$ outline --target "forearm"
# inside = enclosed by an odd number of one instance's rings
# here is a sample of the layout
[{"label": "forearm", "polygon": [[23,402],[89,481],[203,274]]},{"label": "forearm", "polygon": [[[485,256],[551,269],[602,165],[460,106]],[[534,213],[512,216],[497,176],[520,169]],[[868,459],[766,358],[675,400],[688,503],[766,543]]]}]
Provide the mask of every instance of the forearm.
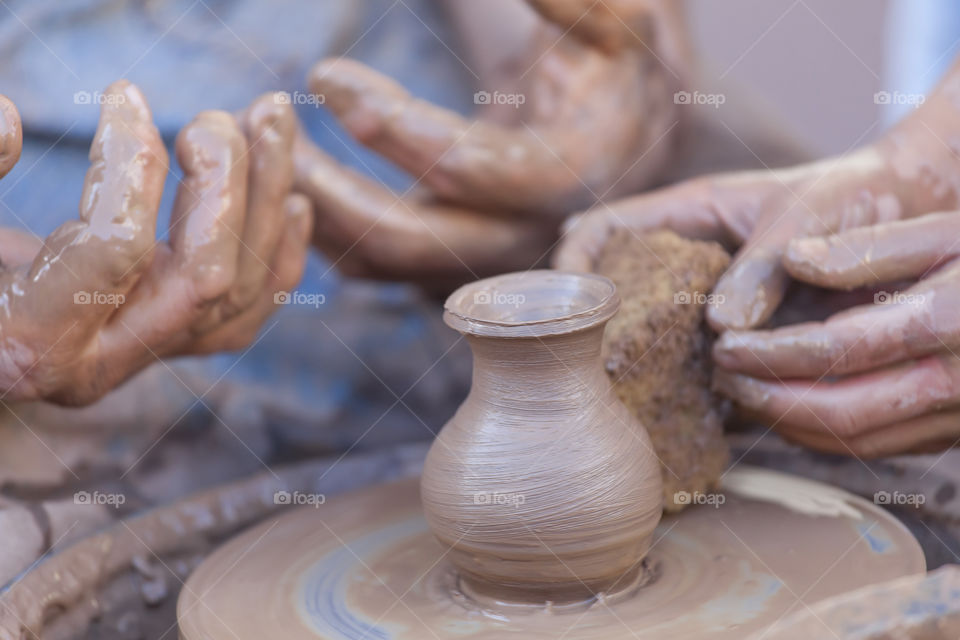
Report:
[{"label": "forearm", "polygon": [[901,98],[922,101],[917,108],[888,131],[875,145],[878,150],[892,165],[898,179],[906,185],[905,207],[916,214],[939,210],[960,208],[960,110],[960,58],[958,58],[933,91],[924,99],[918,96],[905,96]]}]

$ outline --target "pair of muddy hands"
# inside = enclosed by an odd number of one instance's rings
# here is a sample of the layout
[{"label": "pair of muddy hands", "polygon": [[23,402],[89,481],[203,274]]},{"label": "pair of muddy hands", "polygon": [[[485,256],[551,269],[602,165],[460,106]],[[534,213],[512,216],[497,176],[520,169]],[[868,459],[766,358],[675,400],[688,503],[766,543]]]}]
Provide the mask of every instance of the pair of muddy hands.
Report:
[{"label": "pair of muddy hands", "polygon": [[[566,213],[645,186],[668,155],[670,145],[658,144],[677,124],[670,98],[675,78],[648,44],[670,36],[657,28],[660,2],[529,0],[539,15],[534,47],[510,80],[528,101],[508,116],[493,108],[484,120],[471,121],[413,98],[394,82],[355,62],[323,61],[311,73],[310,84],[354,137],[410,172],[424,189],[399,196],[343,167],[298,133],[291,107],[267,95],[236,119],[218,111],[201,114],[177,139],[177,155],[185,171],[172,218],[169,244],[155,242],[155,220],[167,167],[166,155],[142,95],[125,82],[112,86],[102,113],[78,220],[66,223],[41,244],[11,231],[0,232],[0,254],[4,264],[1,387],[9,399],[45,398],[67,403],[89,402],[156,358],[245,346],[274,306],[273,293],[291,288],[300,277],[309,237],[345,274],[420,282],[441,289],[475,277],[534,266],[549,254]],[[791,439],[822,450],[866,456],[949,447],[960,434],[960,279],[960,200],[960,163],[952,146],[960,70],[955,69],[922,108],[878,142],[845,157],[785,170],[707,177],[595,209],[570,221],[555,265],[588,272],[612,230],[624,226],[640,231],[666,227],[689,237],[717,240],[741,252],[717,287],[708,320],[722,335],[715,348],[718,388]],[[875,289],[878,303],[850,307],[826,320],[762,331],[797,281],[828,290]],[[13,106],[5,102],[1,173],[9,171],[19,155],[21,128]],[[89,304],[75,304],[75,294],[90,295]]]},{"label": "pair of muddy hands", "polygon": [[[0,256],[3,266],[0,288],[0,389],[5,400],[47,399],[66,404],[90,403],[156,358],[239,348],[249,343],[274,307],[274,293],[292,288],[300,280],[311,234],[312,218],[308,199],[292,193],[292,146],[297,124],[292,109],[269,94],[258,99],[239,117],[216,111],[202,112],[178,134],[175,151],[184,175],[177,192],[167,243],[156,240],[156,218],[169,168],[166,150],[141,91],[124,80],[106,89],[80,204],[80,218],[63,224],[44,240],[12,230],[0,230]],[[19,116],[12,103],[0,95],[0,176],[6,175],[20,157],[22,135]]]},{"label": "pair of muddy hands", "polygon": [[[528,97],[523,111],[493,108],[486,119],[471,121],[416,99],[391,80],[349,59],[320,62],[311,73],[310,84],[354,137],[410,172],[426,189],[399,197],[370,179],[342,167],[302,135],[290,105],[273,94],[262,96],[241,115],[205,111],[179,133],[175,150],[185,176],[178,189],[168,242],[156,241],[156,217],[168,168],[168,158],[143,94],[126,82],[115,83],[106,93],[77,220],[65,223],[45,240],[0,229],[0,255],[4,268],[0,310],[5,316],[0,344],[0,401],[44,399],[65,404],[90,403],[157,358],[241,348],[249,343],[274,307],[274,294],[294,287],[301,275],[310,239],[347,275],[412,281],[441,290],[484,275],[533,266],[547,257],[563,217],[605,195],[632,191],[647,182],[670,145],[657,145],[673,128],[670,73],[652,50],[658,23],[661,41],[675,39],[677,19],[658,20],[662,3],[645,0],[529,0],[535,14],[515,3],[534,23],[517,41],[532,45],[514,69],[488,79],[496,85],[513,84]],[[20,121],[13,104],[3,98],[1,177],[17,162],[21,145]],[[487,45],[506,22],[500,21],[489,32],[472,34]],[[637,117],[608,118],[613,109]],[[484,66],[502,71],[503,59]],[[487,56],[500,47],[483,46]]]},{"label": "pair of muddy hands", "polygon": [[[875,144],[840,158],[783,170],[710,176],[602,207],[572,219],[555,263],[563,269],[590,270],[608,235],[621,226],[640,231],[666,227],[688,237],[715,240],[740,251],[716,287],[707,320],[722,334],[714,347],[718,389],[789,439],[822,451],[867,457],[950,448],[960,441],[960,186],[960,163],[955,146],[960,68],[958,64],[924,105]],[[821,320],[765,329],[780,307],[803,302],[804,284],[818,288],[820,301],[832,298],[842,310]]]}]

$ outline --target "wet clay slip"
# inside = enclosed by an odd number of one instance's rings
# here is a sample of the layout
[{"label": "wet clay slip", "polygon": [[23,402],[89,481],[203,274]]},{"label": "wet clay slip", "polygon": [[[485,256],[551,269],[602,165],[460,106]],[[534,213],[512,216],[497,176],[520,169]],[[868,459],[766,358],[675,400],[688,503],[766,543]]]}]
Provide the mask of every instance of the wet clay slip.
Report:
[{"label": "wet clay slip", "polygon": [[471,392],[453,417],[443,428],[429,452],[424,467],[421,489],[425,519],[459,571],[465,588],[502,600],[545,602],[580,600],[628,586],[636,579],[661,513],[661,470],[646,431],[617,398],[600,362],[604,326],[621,305],[614,284],[602,276],[533,270],[481,280],[458,289],[445,302],[445,322],[465,335],[475,356]]}]

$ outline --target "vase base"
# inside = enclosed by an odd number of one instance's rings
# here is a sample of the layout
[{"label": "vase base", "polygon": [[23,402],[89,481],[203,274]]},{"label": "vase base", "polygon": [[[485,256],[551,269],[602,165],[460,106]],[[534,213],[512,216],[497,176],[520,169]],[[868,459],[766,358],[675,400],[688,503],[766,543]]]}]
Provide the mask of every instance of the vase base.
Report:
[{"label": "vase base", "polygon": [[460,572],[450,590],[467,606],[486,611],[509,611],[530,613],[542,610],[570,612],[585,611],[599,604],[610,605],[631,597],[644,587],[656,579],[659,572],[659,564],[651,558],[645,558],[637,566],[606,585],[604,589],[591,588],[587,583],[576,583],[554,587],[548,591],[547,587],[525,589],[519,586],[507,588],[492,582],[469,579]]},{"label": "vase base", "polygon": [[712,496],[691,496],[694,506],[661,522],[642,570],[622,590],[571,603],[518,603],[465,587],[423,518],[416,479],[356,492],[280,515],[241,534],[210,555],[186,582],[177,605],[182,640],[266,638],[288,640],[468,638],[474,640],[549,638],[740,639],[813,602],[869,584],[922,572],[926,566],[918,543],[890,514],[862,499],[822,484],[763,470],[738,468],[728,474],[720,493]]}]

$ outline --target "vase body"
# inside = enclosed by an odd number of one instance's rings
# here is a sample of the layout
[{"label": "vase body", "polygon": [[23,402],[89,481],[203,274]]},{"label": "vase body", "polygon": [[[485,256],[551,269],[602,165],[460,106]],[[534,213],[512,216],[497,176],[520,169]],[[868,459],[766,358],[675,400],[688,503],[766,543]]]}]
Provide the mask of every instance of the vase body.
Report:
[{"label": "vase body", "polygon": [[474,355],[473,380],[469,395],[440,433],[427,455],[420,489],[425,513],[431,528],[471,589],[499,597],[560,602],[612,590],[635,576],[661,514],[661,470],[645,430],[616,397],[601,364],[600,351],[604,326],[620,304],[611,282],[602,277],[546,271],[535,271],[487,279],[462,288],[448,299],[445,320],[466,335]]}]

